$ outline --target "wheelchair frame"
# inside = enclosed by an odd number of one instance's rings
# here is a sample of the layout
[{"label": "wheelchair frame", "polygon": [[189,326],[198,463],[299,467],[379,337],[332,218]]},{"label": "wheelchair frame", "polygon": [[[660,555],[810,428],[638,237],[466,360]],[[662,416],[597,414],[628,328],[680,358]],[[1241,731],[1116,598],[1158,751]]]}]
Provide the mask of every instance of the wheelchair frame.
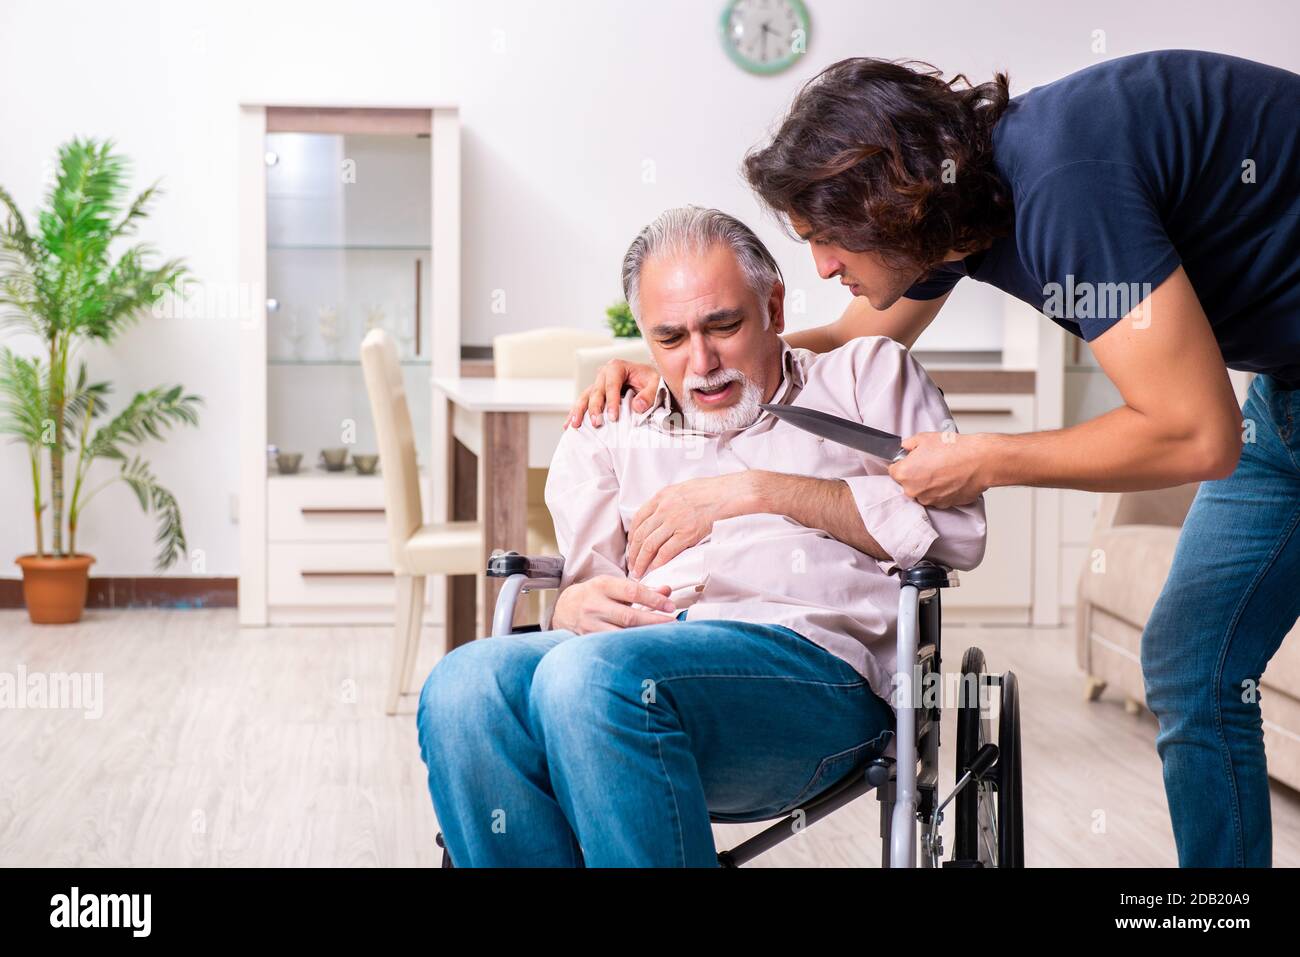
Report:
[{"label": "wheelchair frame", "polygon": [[[962,694],[969,694],[973,682],[979,692],[974,703],[960,703],[958,743],[956,786],[942,802],[938,801],[941,703],[921,704],[922,688],[931,687],[930,675],[941,677],[941,589],[959,585],[955,571],[925,561],[902,572],[897,623],[897,662],[914,662],[909,677],[893,690],[896,715],[895,758],[878,757],[732,849],[717,853],[721,867],[738,867],[874,789],[879,800],[883,867],[938,867],[1023,866],[1018,688],[1013,672],[993,676],[983,672],[983,653],[971,647],[963,658]],[[541,624],[513,627],[516,602],[526,592],[559,588],[564,559],[552,556],[527,556],[511,551],[492,554],[487,576],[505,579],[493,610],[493,638],[541,630]],[[958,802],[954,859],[945,862],[939,829],[945,807],[956,798]],[[988,719],[982,715],[983,687],[997,684],[1002,692],[997,745],[993,743]],[[443,849],[443,867],[453,867],[440,831],[435,839]],[[918,676],[922,687],[912,687]]]}]

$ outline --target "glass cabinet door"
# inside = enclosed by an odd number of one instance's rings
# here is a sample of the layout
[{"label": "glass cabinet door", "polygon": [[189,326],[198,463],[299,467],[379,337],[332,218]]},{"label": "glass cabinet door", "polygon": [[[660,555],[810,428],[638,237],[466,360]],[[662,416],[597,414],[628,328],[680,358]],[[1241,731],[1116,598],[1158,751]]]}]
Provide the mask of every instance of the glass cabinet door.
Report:
[{"label": "glass cabinet door", "polygon": [[[378,452],[359,360],[360,342],[370,329],[381,326],[394,338],[399,348],[421,466],[429,462],[430,409],[431,179],[430,138],[426,135],[273,132],[265,135],[267,174],[267,437],[273,451],[302,454],[299,474],[326,475],[320,454],[326,450],[347,450],[346,474],[354,474],[352,455]],[[271,476],[280,474],[274,457],[268,464]]]}]

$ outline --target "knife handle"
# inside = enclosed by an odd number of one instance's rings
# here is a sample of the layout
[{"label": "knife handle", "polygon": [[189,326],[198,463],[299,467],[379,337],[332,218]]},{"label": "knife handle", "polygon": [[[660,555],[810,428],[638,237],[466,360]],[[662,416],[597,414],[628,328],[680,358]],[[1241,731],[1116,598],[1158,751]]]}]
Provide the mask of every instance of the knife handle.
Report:
[{"label": "knife handle", "polygon": [[909,450],[905,449],[900,449],[898,453],[890,460],[890,464],[896,463],[904,459],[909,454]]}]

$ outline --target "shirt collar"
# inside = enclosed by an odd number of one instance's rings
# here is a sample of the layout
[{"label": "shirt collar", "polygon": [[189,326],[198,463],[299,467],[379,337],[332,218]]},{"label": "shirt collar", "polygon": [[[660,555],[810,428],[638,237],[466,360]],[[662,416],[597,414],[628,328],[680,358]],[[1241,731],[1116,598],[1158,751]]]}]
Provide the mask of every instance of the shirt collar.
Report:
[{"label": "shirt collar", "polygon": [[[801,390],[806,383],[805,370],[805,359],[813,354],[805,350],[792,348],[782,337],[782,380],[773,396],[772,403],[783,404],[791,399],[791,389]],[[670,390],[661,376],[654,399],[645,411],[633,415],[633,424],[638,426],[650,421],[663,428],[666,420],[671,413],[680,411]],[[693,433],[697,431],[684,428],[676,431]],[[771,414],[764,410],[758,421]]]}]

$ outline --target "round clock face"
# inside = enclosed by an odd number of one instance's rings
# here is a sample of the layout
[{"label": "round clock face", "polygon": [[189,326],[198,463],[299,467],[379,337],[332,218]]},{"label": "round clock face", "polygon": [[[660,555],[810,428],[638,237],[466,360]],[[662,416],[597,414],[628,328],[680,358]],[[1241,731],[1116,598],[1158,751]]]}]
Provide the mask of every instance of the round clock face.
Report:
[{"label": "round clock face", "polygon": [[721,21],[722,43],[731,59],[741,67],[754,73],[771,74],[786,69],[799,59],[807,50],[810,22],[807,10],[802,0],[730,0],[723,11]]}]

